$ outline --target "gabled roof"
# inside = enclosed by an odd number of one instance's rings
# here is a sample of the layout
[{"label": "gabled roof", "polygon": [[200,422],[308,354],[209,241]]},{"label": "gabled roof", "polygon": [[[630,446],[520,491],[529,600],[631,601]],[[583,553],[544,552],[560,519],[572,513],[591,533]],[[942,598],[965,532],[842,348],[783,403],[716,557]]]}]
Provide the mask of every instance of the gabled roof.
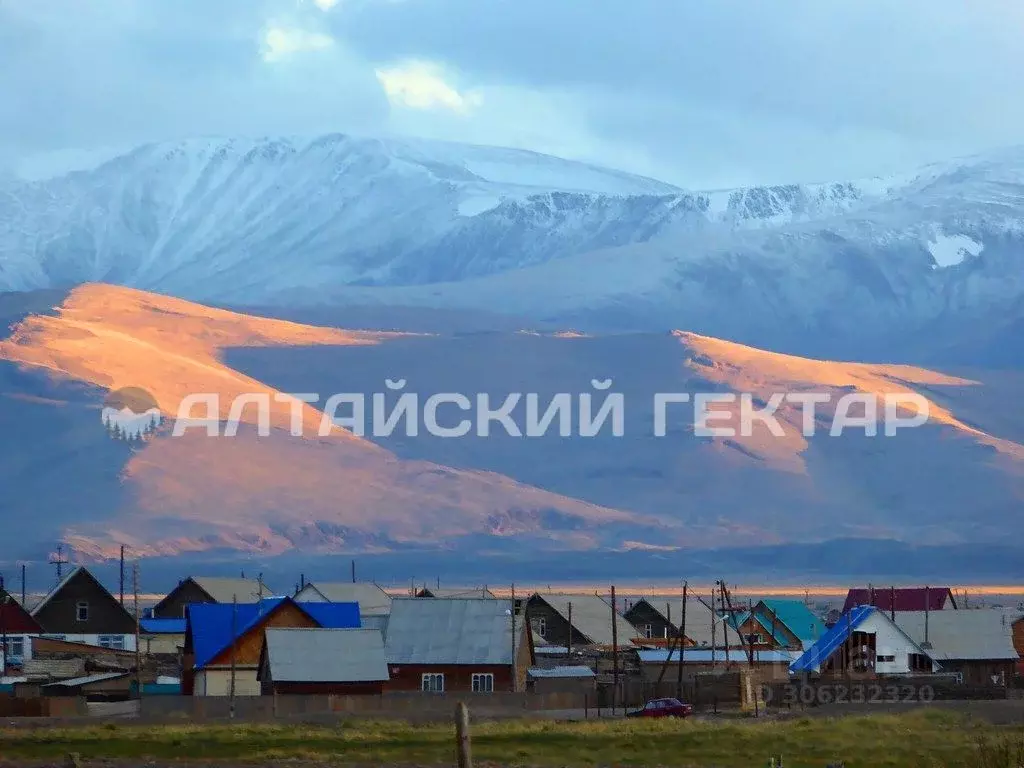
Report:
[{"label": "gabled roof", "polygon": [[[712,647],[739,646],[744,642],[730,622],[720,617],[701,599],[691,597],[686,600],[686,617],[685,636],[699,647]],[[659,607],[659,603],[668,605],[671,612],[671,625],[678,629],[682,621],[683,609],[683,602],[681,598],[667,601],[660,601],[653,599],[642,598],[633,604],[632,611],[642,603],[648,606],[668,623],[667,611]]]},{"label": "gabled roof", "polygon": [[328,602],[344,603],[355,602],[359,604],[360,613],[364,616],[385,614],[390,611],[391,597],[376,584],[363,582],[308,582],[295,597],[296,601],[302,603],[320,598]]},{"label": "gabled roof", "polygon": [[43,629],[36,620],[18,601],[15,597],[0,587],[0,624],[9,634],[22,634],[41,633]]},{"label": "gabled roof", "polygon": [[265,658],[270,670],[270,676],[274,682],[319,682],[332,683],[388,681],[389,677],[382,638],[378,631],[371,629],[341,629],[267,628],[265,635]]},{"label": "gabled roof", "polygon": [[926,609],[933,611],[943,610],[948,597],[954,608],[957,607],[950,588],[946,587],[916,587],[914,588],[855,588],[849,590],[843,609],[844,614],[854,606],[870,605],[885,611],[922,611]]},{"label": "gabled roof", "polygon": [[[773,619],[777,623],[783,624],[785,628],[806,645],[811,645],[825,634],[826,628],[822,620],[811,611],[803,601],[797,600],[775,599],[763,599],[754,608],[754,612],[758,617],[761,624],[770,632]],[[781,643],[783,638],[777,638]]]},{"label": "gabled roof", "polygon": [[140,631],[145,634],[184,634],[186,630],[186,620],[171,618],[166,619],[152,618],[142,618],[140,621]]},{"label": "gabled roof", "polygon": [[467,589],[465,588],[440,588],[424,587],[416,592],[416,597],[430,597],[443,599],[450,598],[483,598],[496,599],[495,594],[485,587]]},{"label": "gabled roof", "polygon": [[572,625],[576,630],[587,638],[590,644],[611,646],[616,639],[621,646],[630,646],[630,640],[638,635],[637,629],[619,613],[615,613],[616,637],[613,638],[611,604],[596,594],[583,594],[535,593],[529,599],[539,598],[564,619],[569,621],[569,603],[572,605]]},{"label": "gabled roof", "polygon": [[[423,598],[393,598],[385,641],[385,654],[389,664],[488,665],[512,665],[513,649],[511,601],[483,598],[421,599]],[[515,640],[517,648],[525,634],[522,621],[515,619],[517,634]]]},{"label": "gabled roof", "polygon": [[260,624],[284,603],[291,603],[297,606],[320,626],[328,628],[360,628],[358,606],[354,603],[297,603],[288,597],[267,599],[259,603],[239,604],[204,603],[190,604],[187,609],[186,632],[190,637],[196,669],[201,669],[232,644],[233,640],[241,637]]},{"label": "gabled roof", "polygon": [[112,604],[118,608],[134,624],[135,618],[127,610],[102,584],[96,577],[83,566],[78,566],[70,570],[58,583],[31,611],[32,617],[37,617],[47,605],[61,594],[68,584],[79,578],[85,578],[92,582],[99,593],[106,596]]},{"label": "gabled roof", "polygon": [[[790,665],[789,669],[790,673],[801,672],[809,672],[819,669],[842,645],[867,619],[876,616],[892,626],[907,640],[908,644],[917,646],[916,642],[894,622],[890,618],[887,613],[869,605],[856,606],[843,615],[837,623]],[[918,646],[917,652],[935,659],[929,651]]]},{"label": "gabled roof", "polygon": [[950,610],[929,611],[926,618],[925,612],[897,612],[895,623],[919,645],[928,642],[931,646],[930,655],[939,660],[1018,660],[1019,656],[1014,648],[1012,636],[1012,620],[1004,612],[990,609],[962,609],[954,611]]}]

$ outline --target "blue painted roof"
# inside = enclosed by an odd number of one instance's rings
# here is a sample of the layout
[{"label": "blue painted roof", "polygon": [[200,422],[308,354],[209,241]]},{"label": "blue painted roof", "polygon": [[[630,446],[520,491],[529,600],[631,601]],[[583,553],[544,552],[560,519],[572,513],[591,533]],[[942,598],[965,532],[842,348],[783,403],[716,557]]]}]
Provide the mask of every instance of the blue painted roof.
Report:
[{"label": "blue painted roof", "polygon": [[187,611],[187,623],[191,636],[196,669],[201,669],[232,643],[232,624],[235,628],[234,639],[239,638],[261,622],[264,617],[286,601],[293,603],[308,615],[323,629],[361,628],[358,603],[297,603],[289,597],[266,599],[258,603],[237,604],[205,603],[189,604]]},{"label": "blue painted roof", "polygon": [[184,634],[186,630],[186,620],[174,618],[142,618],[140,621],[140,629],[143,633],[152,634]]},{"label": "blue painted roof", "polygon": [[837,623],[790,665],[789,669],[790,673],[801,672],[809,672],[818,669],[849,637],[851,633],[875,611],[875,607],[864,605],[852,607]]}]

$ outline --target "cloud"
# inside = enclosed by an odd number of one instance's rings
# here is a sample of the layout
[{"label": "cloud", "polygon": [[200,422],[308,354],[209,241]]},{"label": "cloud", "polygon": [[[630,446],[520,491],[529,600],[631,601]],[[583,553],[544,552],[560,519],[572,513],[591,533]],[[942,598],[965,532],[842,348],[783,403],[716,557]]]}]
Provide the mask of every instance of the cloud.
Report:
[{"label": "cloud", "polygon": [[329,11],[337,5],[341,0],[313,0],[314,4],[323,11],[325,12]]},{"label": "cloud", "polygon": [[482,98],[479,92],[469,91],[461,92],[447,82],[442,68],[434,63],[422,61],[409,61],[392,67],[376,70],[376,76],[391,103],[396,106],[419,110],[447,109],[457,113],[465,114],[480,106]]},{"label": "cloud", "polygon": [[296,28],[286,28],[275,26],[271,26],[266,29],[263,37],[262,56],[263,60],[269,62],[275,62],[287,59],[297,53],[322,50],[330,48],[336,43],[333,38],[323,33],[308,31]]}]

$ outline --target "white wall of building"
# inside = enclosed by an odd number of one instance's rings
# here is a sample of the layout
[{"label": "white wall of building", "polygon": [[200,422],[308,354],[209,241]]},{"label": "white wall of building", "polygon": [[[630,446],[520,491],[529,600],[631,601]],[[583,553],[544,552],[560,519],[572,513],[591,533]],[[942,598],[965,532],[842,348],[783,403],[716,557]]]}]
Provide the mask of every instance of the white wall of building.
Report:
[{"label": "white wall of building", "polygon": [[[231,687],[231,669],[212,668],[196,672],[193,690],[194,696],[229,696]],[[257,677],[258,670],[253,667],[246,668],[240,667],[235,670],[235,696],[255,696],[261,694],[261,687]]]},{"label": "white wall of building", "polygon": [[[876,610],[859,625],[853,631],[875,634],[876,655],[875,668],[876,674],[905,674],[910,672],[910,655],[923,652],[885,616]],[[877,659],[892,656],[892,662]]]}]

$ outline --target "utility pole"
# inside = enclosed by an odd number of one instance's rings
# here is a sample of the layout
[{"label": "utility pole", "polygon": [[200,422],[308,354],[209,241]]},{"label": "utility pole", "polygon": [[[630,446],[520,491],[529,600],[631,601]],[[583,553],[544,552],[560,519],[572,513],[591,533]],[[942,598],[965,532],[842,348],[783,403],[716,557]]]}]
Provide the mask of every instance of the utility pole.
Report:
[{"label": "utility pole", "polygon": [[237,623],[237,595],[233,595],[232,604],[231,638],[230,661],[229,703],[229,717],[234,720],[235,714],[236,672]]},{"label": "utility pole", "polygon": [[26,575],[27,567],[25,563],[22,563],[21,568],[21,604],[23,608],[27,610],[26,601],[27,601],[26,590]]},{"label": "utility pole", "polygon": [[351,579],[352,583],[356,583],[356,564],[353,558],[351,561]]},{"label": "utility pole", "polygon": [[567,657],[571,659],[572,651],[572,603],[570,600],[567,604],[567,616],[569,628],[568,629],[567,652]]},{"label": "utility pole", "polygon": [[614,584],[611,588],[611,613],[612,629],[613,651],[613,692],[612,703],[613,715],[615,714],[618,696],[619,680],[618,653],[618,643],[616,613],[616,593]]},{"label": "utility pole", "polygon": [[719,597],[723,616],[725,620],[723,627],[724,650],[726,669],[728,669],[730,662],[729,644],[728,629],[730,625],[729,621],[729,617],[726,610],[725,592],[726,586],[724,581],[719,580],[715,582],[719,589]]},{"label": "utility pole", "polygon": [[6,677],[8,661],[7,615],[9,602],[11,598],[3,587],[2,577],[0,577],[0,656],[2,656],[2,668],[0,668],[0,678]]},{"label": "utility pole", "polygon": [[120,549],[120,603],[123,608],[125,593],[125,546],[121,544]]},{"label": "utility pole", "polygon": [[682,594],[682,600],[681,619],[679,645],[679,654],[677,676],[677,699],[682,700],[684,650],[686,641],[686,614],[688,595],[688,582],[684,580]]},{"label": "utility pole", "polygon": [[137,696],[141,699],[142,695],[141,659],[140,638],[140,618],[138,594],[138,565],[136,562],[133,566],[133,583],[134,603],[135,625],[135,664]]},{"label": "utility pole", "polygon": [[515,607],[516,603],[514,582],[511,585],[511,618],[512,640],[512,692],[515,692],[517,688],[517,653],[516,642],[517,638],[516,633],[516,614]]},{"label": "utility pole", "polygon": [[713,587],[710,604],[711,616],[711,666],[713,671],[716,666],[716,638],[717,620],[716,613],[714,608],[715,604],[715,591]]}]

